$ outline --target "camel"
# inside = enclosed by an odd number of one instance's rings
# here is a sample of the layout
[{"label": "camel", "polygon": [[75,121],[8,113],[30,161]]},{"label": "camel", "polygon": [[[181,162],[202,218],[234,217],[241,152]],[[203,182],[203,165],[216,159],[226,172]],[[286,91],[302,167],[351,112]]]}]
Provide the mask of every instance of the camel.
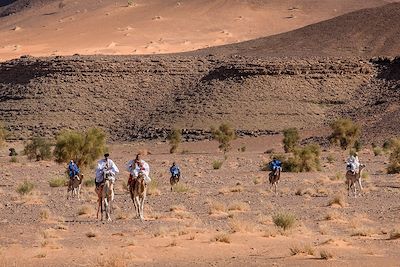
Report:
[{"label": "camel", "polygon": [[357,173],[353,174],[353,172],[349,170],[349,171],[346,172],[346,183],[348,186],[348,195],[350,196],[351,187],[353,187],[354,196],[357,197],[356,183],[358,183],[361,192],[363,189],[361,182],[361,174],[366,165],[362,164],[361,164]]},{"label": "camel", "polygon": [[133,201],[136,213],[136,217],[140,218],[141,221],[144,221],[144,202],[146,197],[147,187],[144,180],[144,174],[140,172],[137,178],[136,179],[132,179],[130,184],[129,185],[129,190],[132,200]]},{"label": "camel", "polygon": [[281,172],[280,168],[279,168],[275,171],[271,171],[269,174],[269,180],[271,188],[271,190],[274,185],[275,187],[275,196],[277,193],[277,185],[279,181]]},{"label": "camel", "polygon": [[67,190],[67,198],[68,200],[70,195],[69,193],[71,190],[71,196],[72,198],[77,197],[79,201],[80,199],[80,195],[81,187],[83,179],[83,174],[77,174],[79,175],[75,175],[71,180]]},{"label": "camel", "polygon": [[107,176],[104,180],[104,184],[102,184],[97,192],[98,194],[98,200],[97,219],[99,214],[99,210],[101,210],[101,220],[103,220],[103,213],[105,213],[107,221],[112,221],[111,216],[112,203],[114,199],[114,194],[111,181],[110,181],[108,177]]},{"label": "camel", "polygon": [[171,191],[173,190],[173,186],[178,183],[180,179],[179,175],[172,175],[170,178]]}]

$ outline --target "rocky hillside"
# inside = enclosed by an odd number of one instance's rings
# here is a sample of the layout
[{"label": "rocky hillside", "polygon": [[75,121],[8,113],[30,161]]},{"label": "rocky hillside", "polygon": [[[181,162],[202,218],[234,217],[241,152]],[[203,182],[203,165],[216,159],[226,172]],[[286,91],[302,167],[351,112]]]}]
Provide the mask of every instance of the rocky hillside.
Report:
[{"label": "rocky hillside", "polygon": [[205,135],[210,126],[228,122],[245,134],[268,134],[291,126],[306,129],[317,129],[339,116],[351,116],[361,121],[365,121],[371,135],[398,133],[399,93],[399,59],[395,60],[331,59],[325,58],[302,60],[204,57],[183,57],[163,56],[141,57],[120,57],[102,56],[84,57],[76,55],[71,57],[39,58],[26,57],[0,64],[0,115],[16,139],[25,139],[33,135],[52,136],[64,128],[83,130],[88,127],[99,126],[105,129],[114,140],[130,140],[138,138],[148,138],[165,137],[169,129],[177,127],[186,129],[190,136]]}]

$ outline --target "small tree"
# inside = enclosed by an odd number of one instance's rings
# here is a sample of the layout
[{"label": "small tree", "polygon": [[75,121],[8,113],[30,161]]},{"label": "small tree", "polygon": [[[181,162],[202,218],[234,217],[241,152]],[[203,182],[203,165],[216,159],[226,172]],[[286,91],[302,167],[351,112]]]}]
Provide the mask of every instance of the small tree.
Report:
[{"label": "small tree", "polygon": [[180,143],[181,143],[182,136],[181,133],[182,131],[179,129],[175,129],[173,130],[172,130],[168,137],[168,139],[170,143],[171,146],[170,151],[171,154],[176,152]]},{"label": "small tree", "polygon": [[236,138],[235,131],[229,124],[225,123],[222,123],[216,130],[213,126],[211,129],[212,137],[220,143],[219,148],[225,153],[230,150],[231,147],[230,142]]},{"label": "small tree", "polygon": [[337,120],[331,124],[331,127],[333,131],[329,139],[332,143],[336,143],[340,145],[341,148],[345,150],[346,149],[350,147],[353,147],[356,141],[359,137],[361,132],[360,126],[356,124],[351,120],[349,119],[343,119],[343,118]]},{"label": "small tree", "polygon": [[24,150],[24,154],[27,155],[28,159],[30,160],[35,159],[38,161],[51,159],[51,143],[45,139],[41,137],[35,137],[29,142],[25,145]]},{"label": "small tree", "polygon": [[387,171],[389,174],[400,173],[400,139],[394,139],[391,146],[391,151],[392,151],[389,158],[390,163],[387,169]]},{"label": "small tree", "polygon": [[81,167],[89,166],[100,156],[104,153],[106,149],[105,145],[106,137],[105,133],[101,130],[96,128],[90,128],[87,132],[83,134],[79,132],[71,131],[64,131],[59,134],[56,139],[56,144],[54,152],[55,157],[57,162],[61,163],[66,162],[72,159]]},{"label": "small tree", "polygon": [[286,153],[289,152],[293,152],[294,148],[297,146],[300,139],[298,131],[296,128],[288,128],[290,129],[285,129],[283,132],[284,137],[283,139],[284,149]]}]

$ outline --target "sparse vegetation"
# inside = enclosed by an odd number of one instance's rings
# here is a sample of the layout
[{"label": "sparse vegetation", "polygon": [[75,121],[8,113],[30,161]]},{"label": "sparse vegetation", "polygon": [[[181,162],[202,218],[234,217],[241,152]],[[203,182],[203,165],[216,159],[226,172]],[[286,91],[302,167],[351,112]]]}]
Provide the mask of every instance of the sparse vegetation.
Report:
[{"label": "sparse vegetation", "polygon": [[48,209],[42,209],[39,214],[39,217],[43,220],[48,220],[50,217],[50,210]]},{"label": "sparse vegetation", "polygon": [[10,162],[13,163],[17,163],[18,162],[18,158],[16,156],[12,156],[10,159]]},{"label": "sparse vegetation", "polygon": [[301,254],[304,254],[313,256],[315,253],[314,248],[310,245],[306,245],[302,247],[297,246],[293,246],[289,248],[290,250],[291,255],[293,256]]},{"label": "sparse vegetation", "polygon": [[329,139],[330,139],[332,143],[334,143],[339,144],[341,148],[345,150],[346,149],[352,147],[354,147],[355,142],[357,141],[361,133],[361,129],[359,125],[355,124],[352,120],[342,118],[335,121],[331,124],[331,128],[333,131]]},{"label": "sparse vegetation", "polygon": [[226,212],[226,205],[224,203],[216,201],[209,201],[209,205],[210,211],[209,209],[209,214],[213,214],[222,212]]},{"label": "sparse vegetation", "polygon": [[8,134],[8,132],[5,127],[3,123],[0,120],[0,147],[2,147],[3,146],[5,141]]},{"label": "sparse vegetation", "polygon": [[68,184],[68,180],[64,177],[58,177],[51,179],[49,182],[49,186],[52,187],[60,187],[64,186]]},{"label": "sparse vegetation", "polygon": [[180,143],[182,138],[181,133],[182,132],[181,129],[175,129],[173,130],[172,130],[168,137],[169,142],[171,146],[170,151],[171,154],[176,152]]},{"label": "sparse vegetation", "polygon": [[373,150],[374,156],[377,156],[382,155],[383,151],[383,149],[377,146],[372,148],[374,149]]},{"label": "sparse vegetation", "polygon": [[180,193],[188,192],[190,189],[190,188],[187,184],[181,183],[177,183],[179,184],[175,184],[173,187],[173,191]]},{"label": "sparse vegetation", "polygon": [[249,211],[250,209],[250,207],[248,203],[237,201],[233,201],[235,202],[230,203],[228,207],[229,212],[230,211],[234,210],[235,211]]},{"label": "sparse vegetation", "polygon": [[238,151],[243,152],[245,152],[247,148],[245,147],[247,146],[243,146],[239,148]]},{"label": "sparse vegetation", "polygon": [[28,194],[34,189],[35,185],[33,183],[26,180],[24,182],[17,187],[17,192],[22,195],[26,195]]},{"label": "sparse vegetation", "polygon": [[90,231],[86,233],[86,236],[89,238],[93,238],[97,236],[97,235],[94,231]]},{"label": "sparse vegetation", "polygon": [[37,161],[43,160],[47,160],[51,159],[51,143],[45,139],[41,137],[35,137],[29,142],[25,145],[24,150],[24,154],[27,155],[28,159],[31,160],[35,159]]},{"label": "sparse vegetation", "polygon": [[235,139],[236,137],[235,131],[229,124],[225,123],[223,123],[217,129],[213,127],[211,129],[212,137],[219,142],[219,148],[225,153],[229,151],[231,147],[231,141]]},{"label": "sparse vegetation", "polygon": [[87,179],[83,181],[84,186],[88,187],[92,187],[95,186],[95,180],[93,179]]},{"label": "sparse vegetation", "polygon": [[159,184],[159,182],[156,177],[153,177],[151,181],[148,185],[147,192],[148,195],[160,195]]},{"label": "sparse vegetation", "polygon": [[91,208],[89,206],[85,205],[83,206],[81,206],[78,211],[78,215],[86,215],[90,213],[91,212]]},{"label": "sparse vegetation", "polygon": [[217,170],[215,169],[220,169],[222,166],[224,161],[216,160],[214,160],[213,163],[213,169]]},{"label": "sparse vegetation", "polygon": [[274,215],[272,219],[273,219],[274,224],[279,227],[283,228],[284,232],[285,231],[293,227],[295,227],[294,226],[296,222],[296,218],[294,214],[287,212],[282,212]]},{"label": "sparse vegetation", "polygon": [[311,144],[304,147],[299,147],[295,148],[293,153],[293,157],[289,157],[289,159],[283,161],[282,167],[284,171],[293,172],[303,172],[316,171],[320,170],[320,149],[319,145],[315,144]]},{"label": "sparse vegetation", "polygon": [[297,146],[300,139],[298,131],[296,128],[288,128],[290,129],[285,129],[283,132],[284,137],[283,139],[284,149],[286,153],[291,152],[293,152],[294,148]]},{"label": "sparse vegetation", "polygon": [[132,0],[128,0],[127,3],[128,8],[129,7],[134,6],[134,1]]},{"label": "sparse vegetation", "polygon": [[327,162],[330,163],[334,163],[335,161],[335,157],[332,155],[328,155],[327,158]]},{"label": "sparse vegetation", "polygon": [[62,163],[67,162],[72,159],[76,162],[79,167],[85,167],[89,166],[100,156],[104,153],[106,149],[105,145],[106,137],[105,133],[101,130],[96,128],[90,128],[86,133],[82,134],[81,132],[71,131],[63,131],[57,136],[56,140],[56,144],[54,152],[55,157],[57,162]]}]

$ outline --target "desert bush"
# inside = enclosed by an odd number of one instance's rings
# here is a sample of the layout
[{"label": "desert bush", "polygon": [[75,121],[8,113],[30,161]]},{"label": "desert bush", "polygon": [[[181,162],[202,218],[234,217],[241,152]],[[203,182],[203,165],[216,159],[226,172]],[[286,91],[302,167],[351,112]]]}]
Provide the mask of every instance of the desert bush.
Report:
[{"label": "desert bush", "polygon": [[188,192],[191,188],[186,184],[182,183],[178,183],[173,186],[173,191],[180,193]]},{"label": "desert bush", "polygon": [[18,186],[16,191],[20,194],[22,195],[26,195],[28,194],[34,189],[35,185],[32,183],[26,180],[23,183]]},{"label": "desert bush", "polygon": [[225,153],[230,150],[231,146],[230,142],[236,138],[235,130],[228,124],[226,123],[222,123],[217,129],[213,127],[211,129],[212,137],[219,142],[219,148]]},{"label": "desert bush", "polygon": [[181,133],[182,131],[179,129],[175,129],[173,130],[172,130],[168,137],[169,142],[171,146],[170,151],[171,154],[176,152],[180,143],[182,138]]},{"label": "desert bush", "polygon": [[274,215],[273,218],[272,218],[275,225],[282,228],[286,231],[286,230],[291,228],[295,225],[296,221],[296,218],[294,214],[287,212],[282,212]]},{"label": "desert bush", "polygon": [[224,203],[216,201],[210,201],[209,204],[209,214],[213,214],[222,212],[226,212],[226,205]]},{"label": "desert bush", "polygon": [[296,146],[297,146],[300,139],[298,131],[296,128],[288,128],[290,129],[285,129],[283,132],[284,137],[283,139],[284,149],[286,153],[288,152],[292,152]]},{"label": "desert bush", "polygon": [[55,157],[57,162],[62,163],[67,162],[72,159],[76,162],[78,166],[83,167],[89,166],[100,156],[104,153],[106,149],[105,145],[106,137],[105,133],[101,130],[96,128],[90,128],[87,132],[83,134],[79,132],[73,131],[63,131],[57,136],[56,140],[56,144],[54,152]]},{"label": "desert bush", "polygon": [[315,144],[311,144],[304,147],[299,147],[295,148],[293,153],[293,157],[289,157],[289,159],[282,162],[282,167],[284,171],[293,172],[303,172],[316,171],[320,170],[320,149],[319,145]]},{"label": "desert bush", "polygon": [[239,148],[238,151],[241,152],[245,152],[247,148],[246,146],[243,146]]},{"label": "desert bush", "polygon": [[128,0],[127,3],[128,7],[133,6],[134,5],[134,1],[132,0]]},{"label": "desert bush", "polygon": [[327,157],[327,161],[328,163],[332,163],[335,162],[335,157],[332,155],[328,155]]},{"label": "desert bush", "polygon": [[346,149],[350,147],[353,147],[356,141],[359,137],[361,133],[361,129],[359,125],[355,124],[352,120],[348,119],[341,118],[333,122],[330,126],[333,131],[329,138],[332,143],[334,143],[339,144],[341,148],[345,150]]},{"label": "desert bush", "polygon": [[223,163],[223,161],[218,160],[214,160],[216,161],[213,161],[213,169],[217,170],[215,169],[220,169],[222,167]]},{"label": "desert bush", "polygon": [[310,245],[306,245],[303,247],[293,246],[289,248],[292,256],[294,256],[300,254],[304,254],[313,256],[315,253],[314,248]]},{"label": "desert bush", "polygon": [[13,163],[17,163],[18,162],[18,158],[16,156],[12,156],[10,159],[10,162]]},{"label": "desert bush", "polygon": [[353,149],[358,152],[361,150],[362,146],[362,142],[360,140],[357,140],[354,142]]},{"label": "desert bush", "polygon": [[25,145],[24,150],[24,154],[27,155],[27,156],[29,160],[33,160],[34,159],[38,161],[51,159],[51,143],[45,139],[41,137],[35,137],[29,142]]},{"label": "desert bush", "polygon": [[391,138],[389,139],[384,141],[383,145],[382,146],[383,151],[386,153],[390,151],[395,144],[396,143],[396,139],[395,138]]},{"label": "desert bush", "polygon": [[400,139],[395,139],[393,142],[391,150],[393,150],[392,151],[389,158],[389,164],[387,168],[387,171],[389,174],[400,173]]},{"label": "desert bush", "polygon": [[52,179],[49,182],[49,186],[52,187],[60,187],[64,186],[68,184],[68,180],[64,177],[56,177]]},{"label": "desert bush", "polygon": [[39,215],[42,220],[46,220],[50,218],[51,213],[50,210],[46,208],[47,209],[44,209],[40,210],[40,211]]}]

